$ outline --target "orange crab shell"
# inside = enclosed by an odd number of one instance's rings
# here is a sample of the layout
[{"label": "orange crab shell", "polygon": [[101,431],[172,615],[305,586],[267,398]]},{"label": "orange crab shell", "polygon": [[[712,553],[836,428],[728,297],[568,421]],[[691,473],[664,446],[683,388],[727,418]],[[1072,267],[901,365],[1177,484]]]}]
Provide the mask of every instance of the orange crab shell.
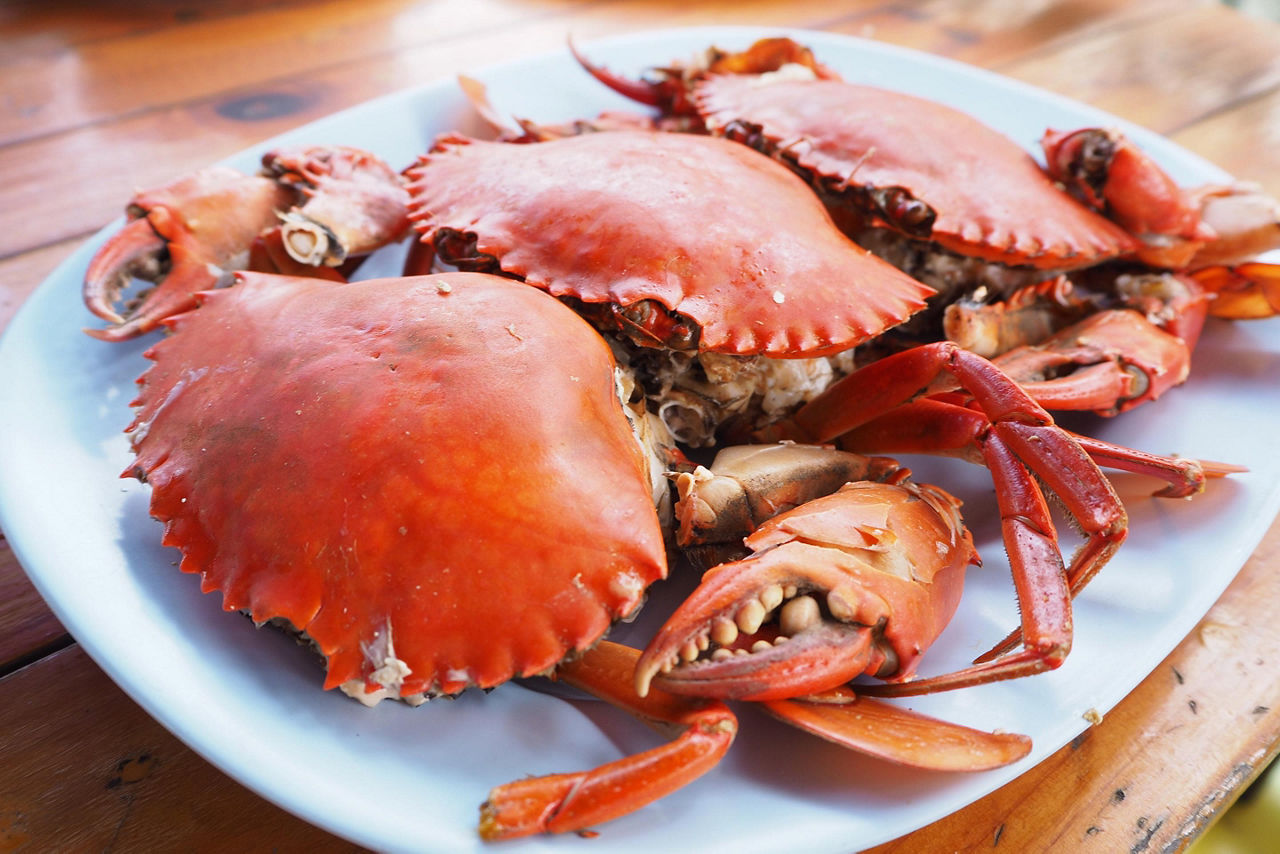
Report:
[{"label": "orange crab shell", "polygon": [[1070,269],[1093,265],[1138,249],[1136,241],[1122,229],[1072,199],[1052,182],[1028,153],[1006,137],[964,113],[944,105],[902,93],[835,80],[778,80],[766,83],[751,75],[713,75],[697,83],[694,98],[708,128],[715,133],[738,121],[760,129],[771,146],[829,188],[903,188],[937,213],[930,238],[955,253],[1010,265],[1030,265],[1043,269]]},{"label": "orange crab shell", "polygon": [[202,294],[202,307],[171,320],[174,333],[147,352],[156,363],[143,375],[131,437],[138,459],[128,472],[152,485],[152,515],[166,524],[164,543],[182,549],[182,570],[202,574],[204,592],[221,591],[226,610],[245,610],[259,623],[281,617],[308,635],[328,660],[327,689],[357,678],[373,690],[398,670],[399,694],[449,693],[545,671],[602,636],[612,621],[636,609],[648,584],[666,574],[663,543],[640,452],[615,395],[613,359],[599,336],[565,306],[526,285],[478,273],[341,283],[240,273],[236,287]]},{"label": "orange crab shell", "polygon": [[740,355],[815,356],[843,351],[896,325],[922,307],[933,291],[862,249],[841,234],[809,188],[785,167],[743,146],[715,138],[639,131],[610,131],[520,145],[446,136],[410,170],[411,215],[428,242],[443,229],[476,235],[476,251],[499,259],[502,269],[556,295],[625,306],[652,299],[701,326],[699,349]]}]

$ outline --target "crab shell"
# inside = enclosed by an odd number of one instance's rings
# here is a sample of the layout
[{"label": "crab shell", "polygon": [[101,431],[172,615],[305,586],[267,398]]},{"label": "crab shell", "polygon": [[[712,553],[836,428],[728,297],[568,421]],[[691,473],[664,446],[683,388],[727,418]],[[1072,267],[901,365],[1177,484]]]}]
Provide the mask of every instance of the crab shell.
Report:
[{"label": "crab shell", "polygon": [[647,585],[666,574],[663,542],[639,450],[616,397],[613,359],[601,338],[568,308],[528,286],[479,273],[341,283],[244,272],[235,287],[203,294],[201,307],[171,320],[174,333],[147,352],[156,363],[143,375],[131,437],[138,459],[126,473],[152,485],[151,514],[165,524],[164,543],[182,549],[181,569],[201,575],[204,592],[221,591],[226,610],[245,610],[257,623],[283,619],[307,635],[328,660],[327,689],[358,679],[369,692],[445,694],[543,672],[599,639],[614,620],[635,610]]},{"label": "crab shell", "polygon": [[892,327],[922,307],[933,290],[886,264],[845,237],[804,182],[778,163],[746,147],[717,138],[638,131],[610,131],[528,144],[485,142],[458,136],[445,137],[409,171],[412,217],[428,243],[446,231],[474,235],[476,253],[498,259],[502,270],[556,295],[626,307],[651,299],[700,327],[700,350],[740,355],[817,356],[843,351]]},{"label": "crab shell", "polygon": [[742,123],[762,134],[764,147],[789,161],[827,192],[901,190],[927,205],[936,216],[927,237],[955,253],[1005,264],[1059,270],[1090,266],[1135,250],[1139,245],[1127,232],[1062,192],[1022,147],[967,114],[941,104],[902,93],[837,80],[769,78],[752,75],[711,75],[695,84],[694,99],[708,129],[717,134]]}]

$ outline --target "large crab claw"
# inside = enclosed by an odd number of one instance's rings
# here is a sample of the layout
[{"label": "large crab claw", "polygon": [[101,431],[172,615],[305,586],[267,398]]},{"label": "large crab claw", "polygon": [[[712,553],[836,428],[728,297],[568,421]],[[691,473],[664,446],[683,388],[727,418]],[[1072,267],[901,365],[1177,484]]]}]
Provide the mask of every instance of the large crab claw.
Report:
[{"label": "large crab claw", "polygon": [[[1127,536],[1127,514],[1113,488],[1081,445],[1021,388],[993,364],[947,341],[918,347],[876,361],[843,378],[798,411],[791,420],[761,433],[771,439],[787,438],[811,442],[835,442],[851,451],[880,453],[927,452],[960,456],[983,464],[991,471],[1002,522],[1002,531],[1021,609],[1023,650],[995,660],[984,661],[957,672],[901,684],[873,686],[875,693],[897,695],[948,690],[990,681],[1020,677],[1059,667],[1070,650],[1072,634],[1070,599],[1102,568]],[[1057,496],[1086,539],[1065,567],[1043,489]],[[948,377],[962,388],[967,398],[961,403],[929,399],[935,385]]]},{"label": "large crab claw", "polygon": [[1097,312],[1036,344],[1020,347],[996,357],[994,361],[1013,379],[1021,384],[1040,405],[1052,410],[1089,410],[1101,415],[1114,415],[1161,396],[1167,390],[1185,381],[1189,373],[1191,352],[1185,341],[1156,327],[1137,312],[1125,308]]},{"label": "large crab claw", "polygon": [[1104,213],[1141,241],[1144,246],[1135,253],[1145,261],[1154,265],[1181,268],[1186,267],[1199,248],[1214,237],[1214,232],[1202,223],[1198,204],[1193,195],[1185,191],[1147,155],[1120,133],[1111,129],[1087,128],[1069,132],[1047,131],[1042,140],[1048,172],[1089,206]]},{"label": "large crab claw", "polygon": [[[226,284],[231,272],[244,266],[250,244],[264,230],[276,224],[276,212],[291,205],[293,191],[263,176],[247,176],[227,167],[212,166],[157,189],[137,194],[129,204],[130,222],[98,251],[88,266],[82,293],[89,311],[115,325],[107,328],[86,330],[91,336],[110,341],[124,340],[153,330],[166,318],[195,306],[196,293]],[[134,277],[156,282],[156,287],[135,303],[119,304],[126,288]]]},{"label": "large crab claw", "polygon": [[[698,517],[704,524],[680,529],[681,546],[729,548],[735,532],[756,529],[744,542],[751,555],[719,565],[705,575],[701,585],[661,629],[636,666],[637,691],[755,700],[783,721],[845,747],[897,763],[934,770],[982,770],[1014,762],[1028,753],[1031,741],[1022,735],[984,732],[927,717],[856,695],[842,684],[866,671],[905,679],[956,608],[965,563],[976,560],[969,535],[960,522],[955,499],[938,489],[902,483],[908,473],[885,458],[866,458],[829,448],[797,444],[726,447],[710,468],[679,476],[680,515]],[[884,478],[889,482],[858,481],[839,488],[834,481],[843,476]]]},{"label": "large crab claw", "polygon": [[[263,173],[249,176],[227,167],[212,167],[134,197],[129,206],[130,223],[102,247],[89,264],[84,283],[84,302],[91,312],[115,325],[88,333],[103,340],[120,341],[151,331],[167,318],[195,307],[197,293],[230,284],[233,272],[248,270],[342,280],[360,258],[408,234],[407,193],[396,173],[370,153],[341,146],[313,146],[276,150],[263,156]],[[156,283],[154,288],[127,302],[121,298],[134,278]]]},{"label": "large crab claw", "polygon": [[1142,241],[1136,257],[1153,266],[1192,270],[1215,264],[1231,264],[1280,246],[1280,204],[1253,185],[1239,184],[1184,188],[1119,130],[1100,128],[1087,128],[1066,132],[1048,130],[1041,141],[1049,173],[1085,204],[1103,213]]},{"label": "large crab claw", "polygon": [[[709,569],[698,588],[677,610],[647,648],[636,669],[636,691],[643,696],[653,683],[672,692],[737,699],[770,700],[808,695],[834,688],[864,673],[902,679],[914,673],[919,657],[951,619],[962,592],[964,568],[977,557],[954,498],[935,488],[911,484],[898,485],[859,481],[768,520],[745,540],[750,556]],[[696,654],[714,645],[716,649],[704,661]]]}]

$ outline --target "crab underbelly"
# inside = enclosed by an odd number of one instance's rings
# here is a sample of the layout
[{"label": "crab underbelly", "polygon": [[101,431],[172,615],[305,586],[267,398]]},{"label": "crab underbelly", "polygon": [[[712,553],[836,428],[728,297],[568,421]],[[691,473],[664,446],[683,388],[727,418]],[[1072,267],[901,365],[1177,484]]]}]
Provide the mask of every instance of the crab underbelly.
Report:
[{"label": "crab underbelly", "polygon": [[645,392],[651,410],[675,440],[691,448],[715,446],[721,428],[731,422],[751,430],[784,418],[854,369],[854,351],[850,349],[830,356],[789,359],[640,347],[620,336],[607,335],[619,363],[632,373]]}]

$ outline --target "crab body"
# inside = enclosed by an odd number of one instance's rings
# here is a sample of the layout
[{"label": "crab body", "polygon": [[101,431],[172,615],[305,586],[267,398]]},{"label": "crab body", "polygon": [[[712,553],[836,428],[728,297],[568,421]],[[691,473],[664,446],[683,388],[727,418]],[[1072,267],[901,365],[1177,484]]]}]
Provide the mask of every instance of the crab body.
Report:
[{"label": "crab body", "polygon": [[[816,356],[842,351],[899,323],[921,307],[931,290],[879,261],[841,235],[801,182],[783,168],[743,148],[716,139],[618,130],[519,146],[447,136],[411,170],[412,215],[444,260],[462,265],[495,267],[557,295],[589,304],[608,304],[635,315],[658,305],[673,318],[684,348],[737,355]],[[735,205],[726,209],[722,194],[731,187]],[[677,337],[667,332],[658,343]]]},{"label": "crab body", "polygon": [[567,656],[595,644],[612,622],[636,609],[647,585],[666,574],[663,541],[639,450],[615,395],[612,357],[598,336],[569,310],[534,290],[505,280],[473,274],[341,284],[243,273],[237,287],[206,294],[199,309],[172,320],[174,334],[152,347],[131,433],[137,459],[128,472],[152,486],[152,514],[166,524],[164,542],[183,550],[182,570],[201,574],[205,591],[219,591],[228,610],[245,610],[257,623],[283,619],[314,642],[329,664],[326,687],[345,685],[402,696],[447,694],[547,671]]},{"label": "crab body", "polygon": [[743,138],[795,166],[825,195],[861,214],[866,225],[889,228],[908,237],[929,240],[958,255],[1009,265],[1061,270],[1093,265],[1132,250],[1134,242],[1125,231],[1080,205],[1060,191],[1022,148],[968,115],[938,103],[897,92],[835,80],[780,80],[769,82],[747,75],[713,75],[695,85],[694,98],[710,132]]}]

